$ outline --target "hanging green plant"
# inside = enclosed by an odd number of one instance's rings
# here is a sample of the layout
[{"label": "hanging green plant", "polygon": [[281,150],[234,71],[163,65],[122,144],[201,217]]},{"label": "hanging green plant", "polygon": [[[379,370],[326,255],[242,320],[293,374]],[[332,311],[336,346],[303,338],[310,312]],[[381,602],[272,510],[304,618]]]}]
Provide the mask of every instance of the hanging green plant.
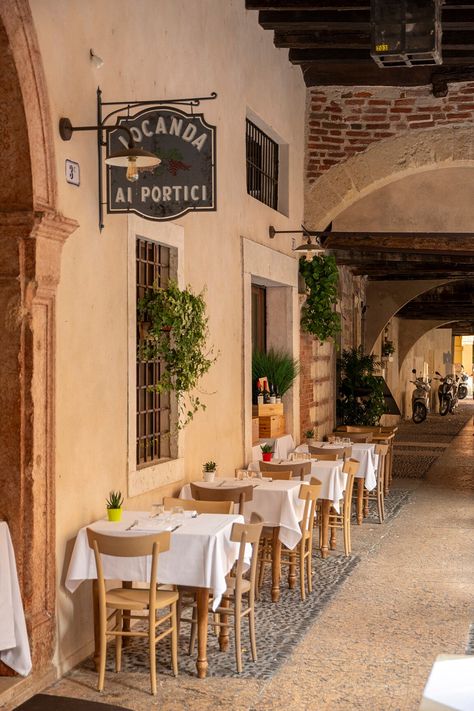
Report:
[{"label": "hanging green plant", "polygon": [[159,377],[152,387],[156,392],[161,393],[173,391],[176,395],[178,414],[177,428],[181,429],[191,421],[197,410],[207,408],[200,398],[192,393],[201,378],[216,360],[212,347],[208,348],[208,321],[203,293],[195,295],[189,286],[182,290],[175,281],[170,281],[166,288],[155,286],[147,291],[137,304],[138,322],[148,322],[148,327],[138,347],[138,356],[142,361],[151,362],[162,359],[165,367],[158,369]]},{"label": "hanging green plant", "polygon": [[374,355],[364,355],[363,347],[355,348],[344,350],[337,363],[340,372],[341,382],[336,407],[338,419],[343,425],[366,425],[370,426],[377,425],[385,410],[385,403],[383,379],[375,374],[380,364]]},{"label": "hanging green plant", "polygon": [[333,310],[337,301],[339,276],[335,258],[330,255],[315,255],[311,260],[307,260],[303,257],[299,260],[299,270],[304,279],[306,287],[306,300],[302,307],[301,324],[302,329],[324,342],[330,338],[334,338],[341,329],[340,315]]},{"label": "hanging green plant", "polygon": [[387,358],[391,356],[395,353],[396,349],[394,344],[392,340],[387,339],[383,341],[381,351],[381,356],[385,358]]}]

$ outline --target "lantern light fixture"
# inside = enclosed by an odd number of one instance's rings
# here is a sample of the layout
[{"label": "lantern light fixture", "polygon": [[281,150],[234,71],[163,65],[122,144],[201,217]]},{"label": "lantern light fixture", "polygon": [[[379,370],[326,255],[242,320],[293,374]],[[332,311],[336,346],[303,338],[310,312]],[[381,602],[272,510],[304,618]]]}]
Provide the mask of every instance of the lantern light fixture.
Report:
[{"label": "lantern light fixture", "polygon": [[300,230],[276,230],[271,224],[269,227],[269,236],[272,240],[276,234],[302,234],[306,236],[306,241],[296,247],[294,238],[293,241],[292,251],[301,253],[310,252],[324,252],[324,247],[321,242],[321,238],[326,236],[332,229],[332,222],[326,227],[326,229],[320,232],[316,231],[309,231],[302,223]]}]

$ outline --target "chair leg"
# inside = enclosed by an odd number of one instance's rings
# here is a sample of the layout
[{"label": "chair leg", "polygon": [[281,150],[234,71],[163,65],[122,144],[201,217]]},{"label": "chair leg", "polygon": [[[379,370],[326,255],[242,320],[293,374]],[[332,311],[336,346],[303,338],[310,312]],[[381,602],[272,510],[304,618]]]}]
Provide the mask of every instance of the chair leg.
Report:
[{"label": "chair leg", "polygon": [[189,642],[188,654],[191,656],[193,653],[197,635],[197,606],[192,607],[192,615],[191,630]]},{"label": "chair leg", "polygon": [[235,642],[235,651],[237,671],[238,673],[242,672],[241,644],[241,600],[235,600],[235,622],[234,626]]},{"label": "chair leg", "polygon": [[[117,635],[115,639],[115,670],[117,673],[121,671],[122,643],[122,635]],[[122,631],[122,611],[117,609],[116,614],[116,625],[117,631]]]},{"label": "chair leg", "polygon": [[251,646],[252,661],[253,659],[254,663],[257,659],[256,636],[255,631],[254,600],[249,596],[249,601],[250,611],[248,614],[249,630],[249,634]]},{"label": "chair leg", "polygon": [[105,679],[106,657],[107,646],[106,635],[106,625],[107,627],[106,613],[105,609],[100,609],[100,652],[99,667],[98,690],[99,692],[103,691],[104,687]]},{"label": "chair leg", "polygon": [[172,616],[171,621],[172,625],[171,642],[172,669],[174,676],[178,676],[178,623],[177,604],[173,602],[172,607]]},{"label": "chair leg", "polygon": [[307,569],[308,591],[310,594],[312,591],[312,540],[309,545],[309,549],[307,553],[306,562]]},{"label": "chair leg", "polygon": [[156,670],[156,643],[155,639],[156,635],[155,621],[156,613],[153,615],[150,614],[149,621],[149,657],[150,673],[151,691],[152,695],[156,695],[157,691]]},{"label": "chair leg", "polygon": [[305,584],[305,569],[304,546],[304,542],[299,549],[299,553],[298,557],[299,561],[300,577],[300,589],[301,599],[304,601],[306,597]]}]

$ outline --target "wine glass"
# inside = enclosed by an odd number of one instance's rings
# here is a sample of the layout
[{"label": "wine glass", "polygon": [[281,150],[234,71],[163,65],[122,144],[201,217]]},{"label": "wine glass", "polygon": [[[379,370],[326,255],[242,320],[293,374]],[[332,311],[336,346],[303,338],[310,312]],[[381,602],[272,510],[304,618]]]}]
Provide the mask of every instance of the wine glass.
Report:
[{"label": "wine glass", "polygon": [[152,518],[154,518],[161,517],[164,513],[165,509],[163,504],[152,504]]}]

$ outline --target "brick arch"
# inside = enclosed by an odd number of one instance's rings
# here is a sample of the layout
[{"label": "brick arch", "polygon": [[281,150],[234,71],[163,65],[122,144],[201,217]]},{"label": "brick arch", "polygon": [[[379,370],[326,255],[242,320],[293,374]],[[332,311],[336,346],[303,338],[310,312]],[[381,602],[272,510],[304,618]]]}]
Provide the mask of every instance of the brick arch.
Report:
[{"label": "brick arch", "polygon": [[0,80],[0,146],[7,169],[0,172],[0,492],[0,517],[7,520],[12,534],[33,659],[33,683],[50,669],[54,650],[56,605],[55,558],[55,507],[54,476],[55,296],[60,274],[60,260],[62,245],[78,224],[57,212],[52,126],[40,54],[28,0],[0,0],[0,47],[3,71]]},{"label": "brick arch", "polygon": [[339,214],[362,198],[386,185],[410,175],[423,172],[454,167],[474,167],[474,132],[471,125],[448,125],[436,128],[411,130],[374,143],[365,150],[330,168],[309,185],[305,197],[305,222],[310,229],[322,229]]}]

